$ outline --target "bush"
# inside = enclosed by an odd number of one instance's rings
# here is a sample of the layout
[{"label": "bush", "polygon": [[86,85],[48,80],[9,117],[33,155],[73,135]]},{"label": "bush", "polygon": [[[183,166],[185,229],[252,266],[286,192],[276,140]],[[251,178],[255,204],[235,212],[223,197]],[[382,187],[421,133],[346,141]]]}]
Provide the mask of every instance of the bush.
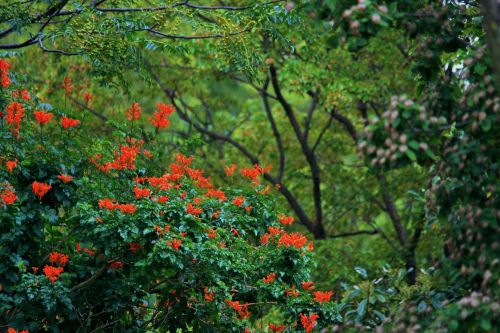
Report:
[{"label": "bush", "polygon": [[[20,89],[15,77],[8,72],[8,63],[1,59],[2,83],[0,90],[0,197],[0,324],[13,330],[80,332],[111,331],[194,331],[199,332],[250,331],[261,325],[270,331],[303,329],[307,331],[340,321],[336,303],[330,301],[331,293],[314,291],[310,276],[312,244],[302,234],[285,232],[284,227],[294,220],[275,211],[272,194],[258,181],[264,169],[258,166],[241,169],[239,173],[250,181],[246,188],[218,189],[201,169],[195,169],[193,158],[177,153],[173,162],[167,168],[157,157],[162,149],[154,140],[150,140],[136,124],[143,110],[136,103],[126,112],[127,124],[116,124],[111,140],[96,137],[95,133],[85,128],[85,114],[41,103],[33,93]],[[173,107],[158,103],[158,110],[150,120],[157,131],[166,128]],[[282,320],[263,324],[259,319],[271,310]],[[68,78],[62,85],[64,95],[71,94],[72,82]],[[233,166],[226,169],[227,178],[238,177]],[[91,99],[87,93],[85,103]]]}]

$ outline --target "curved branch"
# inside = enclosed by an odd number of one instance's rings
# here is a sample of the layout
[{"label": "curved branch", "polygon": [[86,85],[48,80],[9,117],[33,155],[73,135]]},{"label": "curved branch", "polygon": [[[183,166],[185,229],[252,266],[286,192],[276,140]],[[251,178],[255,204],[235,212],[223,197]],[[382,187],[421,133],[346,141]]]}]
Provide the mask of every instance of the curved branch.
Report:
[{"label": "curved branch", "polygon": [[350,232],[341,233],[328,236],[330,237],[328,238],[339,238],[355,236],[360,235],[375,235],[379,233],[379,231],[375,229],[373,230],[361,230]]},{"label": "curved branch", "polygon": [[142,30],[147,31],[160,36],[164,38],[175,39],[184,39],[188,40],[199,39],[223,38],[224,38],[244,33],[245,32],[249,31],[249,29],[244,29],[239,31],[226,34],[217,34],[202,36],[177,35],[173,35],[164,33],[150,28],[147,28]]},{"label": "curved branch", "polygon": [[278,150],[279,156],[279,166],[278,173],[276,177],[277,181],[281,182],[284,173],[285,165],[285,154],[282,140],[281,135],[277,127],[276,122],[272,113],[267,93],[267,89],[269,84],[269,78],[267,78],[264,87],[260,90],[263,101],[265,111],[269,121],[271,125],[272,131],[275,138]]},{"label": "curved branch", "polygon": [[313,187],[313,195],[316,217],[315,222],[315,226],[317,229],[315,233],[316,237],[325,239],[326,235],[323,224],[322,202],[321,195],[321,186],[320,171],[314,151],[309,146],[306,138],[302,132],[294,112],[291,106],[282,94],[277,75],[277,70],[275,66],[271,64],[270,71],[271,82],[275,91],[278,100],[284,109],[287,116],[290,122],[301,147],[301,149],[309,165],[311,171]]},{"label": "curved branch", "polygon": [[48,53],[54,53],[71,56],[75,55],[79,55],[81,53],[62,51],[64,50],[51,49],[47,49],[43,44],[42,40],[43,38],[41,33],[38,38],[38,43],[41,50]]}]

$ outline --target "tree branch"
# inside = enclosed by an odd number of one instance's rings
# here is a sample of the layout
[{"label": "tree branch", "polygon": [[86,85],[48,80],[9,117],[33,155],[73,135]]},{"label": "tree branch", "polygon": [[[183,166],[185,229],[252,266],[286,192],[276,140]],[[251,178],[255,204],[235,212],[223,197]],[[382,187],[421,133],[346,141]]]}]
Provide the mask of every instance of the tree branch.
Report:
[{"label": "tree branch", "polygon": [[329,238],[338,238],[355,236],[360,235],[374,235],[379,233],[379,231],[375,229],[373,230],[361,230],[350,232],[341,233],[332,235],[329,235]]},{"label": "tree branch", "polygon": [[268,97],[267,93],[267,89],[269,84],[269,78],[267,78],[265,82],[264,87],[260,90],[266,114],[271,125],[272,131],[275,138],[278,150],[279,158],[279,166],[278,173],[276,177],[277,181],[280,183],[284,174],[285,164],[285,153],[282,141],[281,135],[278,129],[270,106]]}]

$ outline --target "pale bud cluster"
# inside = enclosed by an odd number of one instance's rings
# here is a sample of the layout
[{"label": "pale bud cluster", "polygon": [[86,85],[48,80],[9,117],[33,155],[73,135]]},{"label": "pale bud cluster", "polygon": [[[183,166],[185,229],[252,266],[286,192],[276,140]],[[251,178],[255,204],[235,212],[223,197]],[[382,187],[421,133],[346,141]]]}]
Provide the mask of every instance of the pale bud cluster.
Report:
[{"label": "pale bud cluster", "polygon": [[359,29],[361,26],[360,18],[364,17],[369,15],[371,22],[375,24],[380,24],[382,21],[384,16],[388,15],[388,9],[385,5],[375,6],[369,4],[364,0],[358,0],[358,4],[352,6],[344,11],[342,15],[342,19],[349,20],[349,27],[353,35],[359,35],[360,33]]}]

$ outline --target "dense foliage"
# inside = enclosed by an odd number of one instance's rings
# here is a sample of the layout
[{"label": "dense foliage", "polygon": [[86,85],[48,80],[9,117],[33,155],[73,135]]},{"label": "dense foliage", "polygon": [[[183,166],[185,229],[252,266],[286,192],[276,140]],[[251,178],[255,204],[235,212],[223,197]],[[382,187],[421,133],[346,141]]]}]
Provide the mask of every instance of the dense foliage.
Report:
[{"label": "dense foliage", "polygon": [[[299,233],[284,230],[294,219],[274,210],[269,188],[259,183],[263,169],[257,165],[236,171],[234,167],[227,167],[227,177],[246,177],[250,183],[242,188],[238,186],[223,190],[215,186],[203,170],[193,168],[194,159],[177,152],[174,162],[166,167],[155,158],[158,147],[154,140],[147,143],[134,137],[139,133],[135,124],[141,117],[141,108],[136,102],[124,113],[129,122],[115,132],[116,141],[96,139],[90,146],[86,137],[91,133],[85,129],[85,113],[55,109],[33,97],[29,90],[20,90],[13,77],[7,73],[8,63],[0,59],[4,76],[1,93],[2,113],[1,199],[1,311],[2,325],[34,331],[87,331],[109,329],[124,331],[142,331],[153,328],[174,331],[179,328],[200,331],[250,331],[253,324],[271,307],[281,314],[281,321],[270,325],[310,328],[340,319],[337,305],[331,301],[332,292],[315,290],[310,276],[312,243]],[[161,102],[151,121],[159,131],[169,123],[168,117],[175,109]],[[72,86],[67,79],[60,87],[68,94]]]},{"label": "dense foliage", "polygon": [[[407,0],[199,1],[91,0],[11,0],[0,8],[0,47],[8,61],[1,62],[3,139],[0,154],[2,191],[2,255],[6,256],[5,281],[0,281],[7,306],[0,313],[5,329],[22,306],[33,306],[29,313],[38,316],[46,309],[19,296],[26,276],[41,278],[46,288],[66,285],[68,302],[55,303],[58,312],[50,329],[123,330],[123,325],[143,330],[241,331],[245,329],[276,332],[327,328],[345,331],[489,332],[498,330],[500,305],[498,224],[499,210],[500,9],[494,0],[455,1]],[[24,329],[26,320],[35,320],[29,328],[49,329],[47,316],[16,321],[15,329]],[[37,232],[24,234],[27,223],[37,224]],[[306,290],[312,280],[319,296]],[[63,304],[81,305],[73,313]],[[212,178],[193,168],[202,165]],[[223,184],[223,192],[213,187],[212,183]],[[176,289],[176,295],[165,296],[165,291]],[[13,246],[17,236],[26,241]],[[24,231],[13,238],[10,230]],[[52,186],[44,196],[44,183]],[[307,248],[313,238],[315,250]]]}]

